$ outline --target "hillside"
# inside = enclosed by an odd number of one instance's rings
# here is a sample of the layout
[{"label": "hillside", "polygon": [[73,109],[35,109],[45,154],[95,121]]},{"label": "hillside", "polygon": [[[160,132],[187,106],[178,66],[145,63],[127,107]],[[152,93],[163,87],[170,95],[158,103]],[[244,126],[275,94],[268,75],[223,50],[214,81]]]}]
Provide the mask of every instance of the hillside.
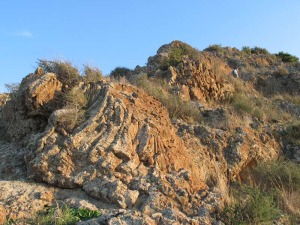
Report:
[{"label": "hillside", "polygon": [[[241,50],[215,45],[199,51],[180,41],[174,41],[159,48],[156,55],[149,57],[146,66],[138,66],[132,70],[122,67],[115,68],[108,77],[103,77],[99,69],[86,66],[82,75],[70,62],[40,60],[36,71],[26,76],[17,88],[6,94],[0,94],[0,219],[0,224],[6,221],[13,224],[48,224],[40,222],[48,215],[64,214],[65,210],[73,210],[86,209],[86,217],[78,217],[70,224],[164,224],[259,224],[263,222],[275,222],[279,224],[291,224],[300,222],[300,167],[300,66],[299,61],[288,54],[271,54],[263,48],[245,48]],[[231,69],[239,68],[239,79],[231,76]]]}]

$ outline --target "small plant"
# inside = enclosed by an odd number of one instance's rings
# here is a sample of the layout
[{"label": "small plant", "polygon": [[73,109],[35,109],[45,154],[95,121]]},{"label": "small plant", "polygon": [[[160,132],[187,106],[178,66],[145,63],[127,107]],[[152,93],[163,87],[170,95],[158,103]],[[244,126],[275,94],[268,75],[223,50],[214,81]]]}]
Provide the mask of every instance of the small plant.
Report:
[{"label": "small plant", "polygon": [[86,220],[99,217],[102,214],[98,211],[86,209],[81,209],[69,208],[69,207],[65,205],[62,207],[52,207],[45,211],[39,212],[36,218],[31,221],[28,222],[32,224],[47,225],[53,225],[51,224],[60,225],[72,225],[82,220]]},{"label": "small plant", "polygon": [[85,208],[78,209],[72,208],[74,209],[71,209],[73,214],[78,217],[79,217],[80,220],[86,220],[98,217],[102,214],[99,211],[95,210],[83,209]]}]

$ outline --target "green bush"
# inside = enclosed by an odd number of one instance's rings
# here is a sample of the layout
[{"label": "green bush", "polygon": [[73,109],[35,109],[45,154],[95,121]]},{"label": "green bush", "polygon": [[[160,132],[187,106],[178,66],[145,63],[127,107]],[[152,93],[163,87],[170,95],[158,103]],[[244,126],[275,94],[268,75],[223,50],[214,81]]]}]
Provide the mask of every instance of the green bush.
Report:
[{"label": "green bush", "polygon": [[220,44],[215,44],[213,45],[208,45],[210,46],[206,48],[202,51],[217,52],[222,53],[224,51]]},{"label": "green bush", "polygon": [[60,81],[69,88],[70,88],[78,84],[81,79],[80,74],[77,68],[73,66],[70,62],[66,61],[55,60],[51,61],[45,60],[40,60],[39,58],[38,62],[38,66],[42,68],[43,68],[46,73],[55,73]]},{"label": "green bush", "polygon": [[259,54],[270,55],[270,53],[267,49],[259,47],[253,47],[255,48],[251,48],[251,54]]},{"label": "green bush", "polygon": [[132,71],[129,69],[125,67],[116,67],[112,72],[111,70],[110,76],[116,79],[118,79],[122,77],[128,78],[129,77],[132,75]]},{"label": "green bush", "polygon": [[251,50],[251,48],[247,46],[243,46],[245,47],[242,47],[242,52],[249,55],[252,53]]},{"label": "green bush", "polygon": [[160,61],[160,69],[165,70],[166,70],[170,67],[168,66],[172,66],[176,67],[182,60],[183,56],[187,56],[189,59],[197,61],[201,59],[200,53],[198,50],[185,43],[179,41],[175,41],[171,43],[171,46],[168,57],[163,57]]},{"label": "green bush", "polygon": [[292,63],[296,63],[299,62],[299,58],[295,56],[288,53],[282,52],[282,51],[280,52],[276,54],[274,54],[284,62]]},{"label": "green bush", "polygon": [[256,187],[242,186],[237,192],[239,202],[234,204],[230,206],[225,207],[222,216],[224,223],[229,225],[253,224],[257,224],[270,223],[275,220],[279,218],[280,210],[276,206],[275,202],[272,196]]},{"label": "green bush", "polygon": [[233,97],[232,102],[234,108],[238,113],[243,114],[247,113],[250,114],[252,113],[255,106],[254,105],[254,104],[250,98],[244,94],[240,93],[235,93]]}]

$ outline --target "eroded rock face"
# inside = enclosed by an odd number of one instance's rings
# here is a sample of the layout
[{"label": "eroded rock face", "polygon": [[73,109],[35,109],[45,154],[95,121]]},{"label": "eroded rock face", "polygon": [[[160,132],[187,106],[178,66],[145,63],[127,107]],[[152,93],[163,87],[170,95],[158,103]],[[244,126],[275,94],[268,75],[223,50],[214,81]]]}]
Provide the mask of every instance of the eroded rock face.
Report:
[{"label": "eroded rock face", "polygon": [[[248,169],[256,165],[260,161],[276,159],[280,153],[279,150],[279,145],[271,133],[266,131],[258,132],[254,129],[247,126],[243,127],[237,127],[234,133],[229,133],[221,129],[209,127],[201,125],[191,125],[175,120],[174,125],[178,130],[177,134],[183,139],[186,146],[191,152],[199,146],[203,148],[198,154],[194,160],[198,163],[198,169],[202,171],[200,178],[207,181],[207,185],[218,186],[226,185],[231,181],[241,180],[246,179]],[[263,137],[263,141],[258,140]]]},{"label": "eroded rock face", "polygon": [[[91,196],[99,200],[116,204],[122,208],[138,207],[144,199],[148,199],[147,204],[151,205],[155,193],[163,193],[167,202],[174,202],[177,209],[191,215],[196,214],[199,203],[195,204],[195,195],[207,187],[199,177],[201,172],[194,161],[194,153],[187,150],[182,140],[176,134],[176,130],[170,121],[167,111],[156,99],[133,87],[108,83],[97,85],[98,98],[92,103],[87,111],[88,119],[70,134],[61,133],[58,121],[64,114],[60,109],[53,112],[49,118],[48,125],[43,133],[33,135],[26,148],[25,160],[27,165],[27,171],[28,177],[57,186],[67,188],[81,187]],[[153,211],[148,211],[145,215],[150,215]],[[158,209],[154,207],[154,211]]]},{"label": "eroded rock face", "polygon": [[[26,166],[27,178],[44,182],[57,187],[82,190],[98,202],[113,205],[115,209],[106,211],[101,218],[93,220],[92,224],[211,224],[217,221],[212,217],[223,208],[224,196],[218,189],[222,187],[227,190],[229,181],[243,179],[244,171],[257,161],[275,158],[278,154],[278,147],[270,132],[262,131],[264,129],[258,121],[242,128],[238,127],[230,134],[226,132],[227,121],[230,115],[223,108],[202,111],[210,127],[197,124],[192,125],[179,121],[170,121],[168,112],[157,99],[132,86],[116,84],[104,81],[98,83],[82,84],[78,88],[85,94],[93,93],[85,112],[85,120],[73,130],[65,130],[62,122],[66,117],[78,113],[73,108],[62,108],[54,104],[55,96],[61,92],[61,84],[54,75],[38,72],[25,78],[15,99],[7,103],[3,108],[4,127],[13,142],[20,142],[24,145],[13,150],[13,145],[6,143],[0,143],[0,151],[5,159],[12,163],[0,163],[1,179],[18,179],[24,175]],[[212,69],[206,68],[207,65],[184,58],[181,66],[168,68],[173,74],[169,82],[183,88],[189,99],[204,100],[214,97],[214,90],[219,90],[218,81],[211,81],[206,88],[204,84],[206,79],[213,79]],[[38,199],[40,203],[53,201],[54,195],[43,189]],[[71,205],[85,205],[92,208],[97,207],[79,199],[69,198],[66,202]],[[15,205],[7,205],[10,212],[16,212]],[[217,89],[211,88],[212,83],[216,85]],[[216,99],[222,98],[218,93]],[[43,206],[39,205],[35,211]]]},{"label": "eroded rock face", "polygon": [[25,96],[25,104],[28,111],[28,116],[41,115],[46,115],[53,111],[57,100],[55,99],[61,91],[62,87],[62,83],[58,80],[55,74],[51,73],[48,73],[44,75],[37,75],[42,76],[38,79],[35,79],[22,87],[26,91]]},{"label": "eroded rock face", "polygon": [[49,74],[30,74],[26,77],[23,80],[18,91],[15,92],[11,98],[2,109],[2,115],[5,128],[8,135],[12,141],[26,144],[32,132],[37,132],[43,130],[47,124],[47,120],[51,112],[55,109],[57,100],[56,98],[60,93],[62,84],[57,79],[55,74],[47,73]]},{"label": "eroded rock face", "polygon": [[[234,92],[234,88],[232,84],[226,83],[218,77],[214,71],[214,66],[212,62],[208,60],[199,61],[195,61],[191,60],[187,57],[183,57],[182,64],[176,67],[170,67],[168,71],[169,81],[170,83],[181,87],[181,91],[186,99],[197,100],[201,102],[205,102],[211,99],[217,100],[221,100],[229,96]],[[186,87],[188,91],[184,91]]]}]

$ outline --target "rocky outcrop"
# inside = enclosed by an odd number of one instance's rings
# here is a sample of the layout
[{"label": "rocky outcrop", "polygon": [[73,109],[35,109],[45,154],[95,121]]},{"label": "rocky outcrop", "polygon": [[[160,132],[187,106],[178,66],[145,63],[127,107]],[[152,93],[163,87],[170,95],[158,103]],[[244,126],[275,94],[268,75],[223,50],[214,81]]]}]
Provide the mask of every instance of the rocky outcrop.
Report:
[{"label": "rocky outcrop", "polygon": [[[161,103],[142,91],[130,86],[107,83],[100,83],[93,86],[83,86],[82,90],[94,89],[97,97],[90,104],[86,114],[88,118],[71,133],[62,132],[59,121],[67,113],[73,113],[64,109],[55,110],[48,119],[48,124],[43,132],[33,133],[25,149],[25,160],[27,167],[27,174],[29,178],[63,188],[75,188],[80,187],[93,198],[106,202],[116,204],[119,208],[129,209],[133,208],[140,209],[144,215],[150,216],[154,213],[164,209],[167,203],[172,203],[174,208],[189,218],[197,215],[199,207],[204,206],[205,200],[198,193],[208,188],[200,178],[202,173],[194,160],[197,153],[186,148],[184,143],[176,134],[176,130],[170,121],[168,113]],[[217,205],[208,209],[211,214],[216,210]]]},{"label": "rocky outcrop", "polygon": [[183,95],[185,99],[190,100],[194,100],[199,101],[204,103],[211,99],[216,100],[222,100],[231,95],[234,91],[234,87],[229,83],[224,82],[214,71],[213,66],[214,66],[211,62],[207,61],[202,62],[198,61],[193,61],[186,57],[182,58],[182,64],[176,67],[169,67],[167,74],[169,83],[175,85],[181,89],[180,91]]},{"label": "rocky outcrop", "polygon": [[[245,117],[241,124],[227,108],[207,108],[208,102],[213,99],[218,101],[228,97],[235,91],[233,85],[227,82],[222,75],[229,73],[230,68],[224,63],[218,64],[204,54],[200,57],[191,55],[195,53],[189,48],[182,48],[184,53],[179,60],[171,56],[174,47],[181,47],[179,41],[160,47],[156,56],[149,58],[147,67],[140,67],[127,76],[132,79],[145,71],[149,76],[164,78],[170,87],[167,91],[174,92],[185,100],[192,100],[203,117],[203,124],[191,124],[175,118],[170,120],[168,111],[157,99],[130,85],[118,84],[104,80],[98,82],[80,83],[75,88],[87,98],[87,105],[81,108],[84,113],[79,115],[79,110],[72,106],[66,107],[55,99],[64,95],[63,85],[57,78],[56,74],[46,73],[40,69],[24,78],[18,91],[12,95],[9,101],[5,100],[0,107],[0,152],[1,156],[0,169],[0,201],[8,218],[18,218],[37,211],[60,200],[74,208],[102,209],[101,217],[79,224],[222,224],[217,218],[228,195],[228,188],[231,182],[247,179],[247,170],[259,162],[277,158],[279,154],[279,144],[273,136],[272,127],[255,118]],[[67,129],[64,122],[68,119],[75,119],[83,115],[82,120],[74,122],[72,129]],[[299,159],[299,150],[294,148],[289,150]],[[167,67],[161,67],[165,59],[172,60]],[[43,186],[34,182],[44,182]]]},{"label": "rocky outcrop", "polygon": [[[174,125],[178,130],[177,134],[183,139],[185,144],[190,151],[195,151],[199,145],[204,149],[199,152],[194,160],[198,163],[197,167],[202,171],[200,178],[207,181],[205,182],[210,186],[226,190],[226,186],[232,181],[247,179],[247,170],[256,165],[260,161],[266,161],[276,159],[280,153],[279,150],[279,146],[274,136],[269,131],[266,136],[266,131],[258,132],[249,124],[242,128],[237,126],[235,133],[231,134],[221,129],[208,127],[201,125],[189,125],[181,121],[174,121]],[[261,138],[264,141],[257,141]]]},{"label": "rocky outcrop", "polygon": [[43,130],[47,124],[47,120],[51,112],[59,105],[56,99],[60,93],[62,84],[57,79],[55,74],[48,73],[44,75],[36,74],[31,74],[24,78],[18,91],[13,94],[11,99],[3,108],[2,116],[6,132],[12,141],[25,145],[33,131],[36,132]]},{"label": "rocky outcrop", "polygon": [[[152,74],[155,76],[166,79],[169,84],[173,87],[177,94],[182,96],[183,99],[188,100],[200,101],[203,104],[210,100],[222,100],[232,95],[234,91],[234,86],[221,77],[230,75],[230,67],[218,59],[211,57],[206,57],[205,55],[198,52],[190,47],[186,47],[186,44],[178,41],[175,41],[163,46],[158,50],[156,55],[149,58],[145,72]],[[174,51],[184,52],[176,64],[166,65],[166,68],[162,68],[162,64],[165,64],[166,61],[172,60],[173,54]],[[188,50],[183,51],[182,48],[188,48]]]}]

